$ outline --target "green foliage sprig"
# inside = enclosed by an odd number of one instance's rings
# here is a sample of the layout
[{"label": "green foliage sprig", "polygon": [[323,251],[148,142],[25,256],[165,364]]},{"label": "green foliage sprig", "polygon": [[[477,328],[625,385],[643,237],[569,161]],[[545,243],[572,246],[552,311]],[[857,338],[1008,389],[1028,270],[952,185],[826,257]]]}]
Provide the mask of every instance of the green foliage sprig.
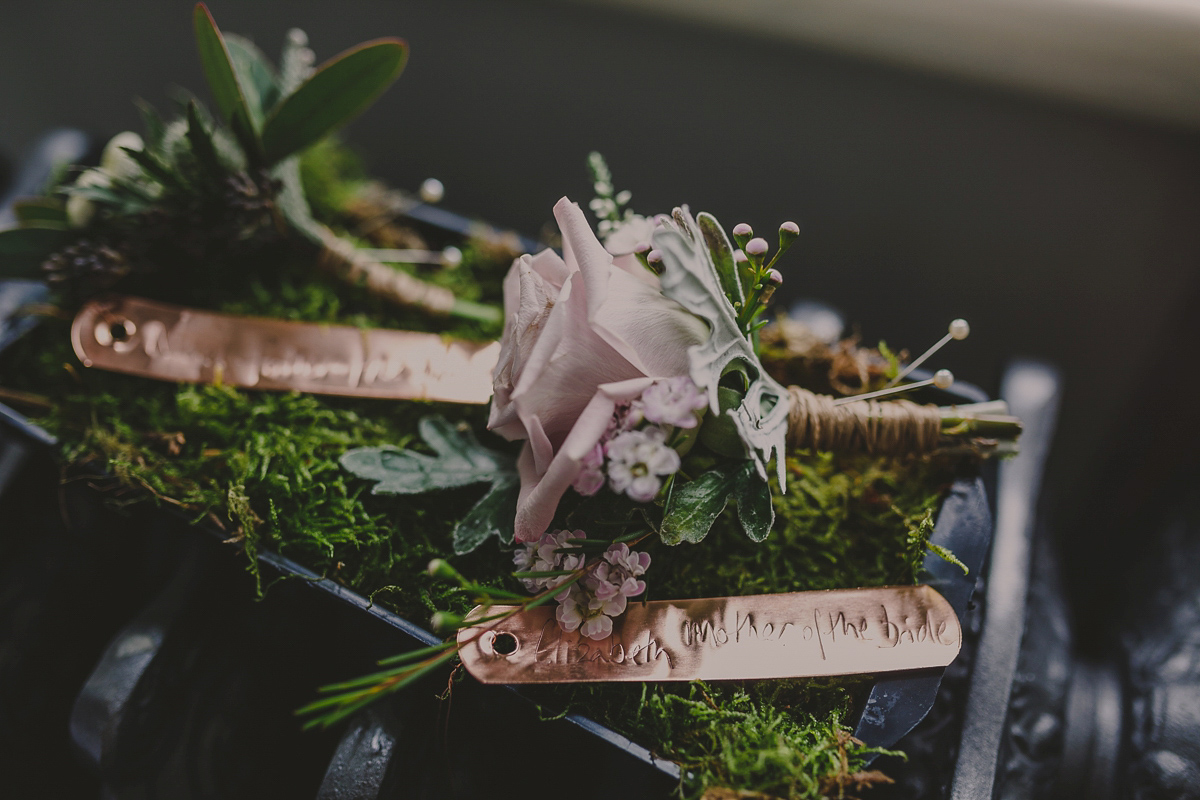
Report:
[{"label": "green foliage sprig", "polygon": [[[145,143],[130,133],[137,144],[106,148],[105,161],[124,162],[118,170],[107,165],[84,171],[74,183],[57,187],[57,195],[21,203],[18,209],[19,228],[0,232],[0,277],[45,278],[75,301],[132,273],[184,268],[206,270],[223,263],[234,273],[280,263],[278,253],[263,254],[262,245],[287,238],[307,242],[321,268],[352,284],[361,284],[388,301],[497,326],[503,317],[499,308],[464,299],[372,258],[314,218],[305,196],[297,156],[361,114],[403,72],[409,49],[401,39],[383,38],[357,45],[313,69],[306,39],[298,30],[288,35],[279,71],[249,39],[221,32],[203,2],[194,7],[193,24],[199,55],[217,112],[214,118],[195,97],[187,101],[183,118],[167,124],[151,108],[143,108]],[[241,254],[243,264],[229,266]]]},{"label": "green foliage sprig", "polygon": [[399,38],[383,38],[359,45],[327,61],[289,92],[283,92],[273,66],[253,44],[240,37],[223,35],[204,3],[196,3],[193,16],[197,44],[203,68],[218,109],[253,162],[268,167],[278,163],[324,138],[364,111],[402,72],[408,57],[408,45]]}]

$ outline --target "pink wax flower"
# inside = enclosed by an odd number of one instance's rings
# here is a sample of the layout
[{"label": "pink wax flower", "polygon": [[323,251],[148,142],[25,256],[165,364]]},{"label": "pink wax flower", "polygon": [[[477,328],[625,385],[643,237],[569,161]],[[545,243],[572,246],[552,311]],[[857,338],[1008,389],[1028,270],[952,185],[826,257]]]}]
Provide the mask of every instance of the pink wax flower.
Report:
[{"label": "pink wax flower", "polygon": [[698,423],[697,412],[708,406],[707,395],[699,389],[689,376],[679,376],[673,378],[657,381],[643,392],[640,403],[644,418],[649,421],[684,428],[694,428]]},{"label": "pink wax flower", "polygon": [[688,374],[688,349],[708,339],[707,325],[660,292],[657,278],[638,264],[616,263],[596,238],[579,207],[563,197],[553,209],[563,235],[563,259],[550,250],[517,259],[504,282],[507,321],[494,378],[494,395],[488,426],[508,439],[522,439],[526,442],[518,461],[521,484],[515,527],[518,541],[534,541],[546,530],[566,489],[573,485],[608,428],[617,405],[635,400],[657,379]]}]

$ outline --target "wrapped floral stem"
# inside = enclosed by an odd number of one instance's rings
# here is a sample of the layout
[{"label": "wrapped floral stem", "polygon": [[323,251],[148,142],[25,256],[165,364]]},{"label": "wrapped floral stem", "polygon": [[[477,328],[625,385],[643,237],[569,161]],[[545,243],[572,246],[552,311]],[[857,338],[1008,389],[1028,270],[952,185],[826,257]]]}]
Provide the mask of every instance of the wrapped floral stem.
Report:
[{"label": "wrapped floral stem", "polygon": [[326,227],[317,225],[314,237],[320,248],[317,261],[320,268],[351,284],[363,284],[369,293],[400,306],[417,308],[436,315],[451,315],[488,322],[500,322],[499,309],[459,298],[449,289],[429,283],[375,259],[348,241],[339,237]]},{"label": "wrapped floral stem", "polygon": [[787,425],[787,443],[790,449],[801,449],[867,453],[892,456],[930,453],[951,439],[1015,439],[1020,430],[1019,420],[1002,414],[982,413],[970,406],[939,407],[931,404],[923,405],[905,399],[877,400],[855,400],[839,403],[833,397],[814,393],[794,385],[788,387],[789,409]]}]

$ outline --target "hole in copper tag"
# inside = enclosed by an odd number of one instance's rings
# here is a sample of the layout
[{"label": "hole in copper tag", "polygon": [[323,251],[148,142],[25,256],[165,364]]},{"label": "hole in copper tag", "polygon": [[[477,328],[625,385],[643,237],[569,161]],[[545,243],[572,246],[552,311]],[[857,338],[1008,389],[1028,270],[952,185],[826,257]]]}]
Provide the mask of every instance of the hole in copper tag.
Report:
[{"label": "hole in copper tag", "polygon": [[486,655],[494,657],[507,657],[516,653],[519,648],[519,640],[514,634],[506,631],[488,631],[481,636],[479,642],[480,650]]},{"label": "hole in copper tag", "polygon": [[94,333],[96,341],[103,346],[113,346],[117,344],[126,342],[136,333],[137,327],[133,321],[125,318],[109,319],[102,319],[97,322]]},{"label": "hole in copper tag", "polygon": [[501,632],[496,634],[492,643],[492,649],[498,654],[504,656],[512,655],[517,651],[519,644],[516,636],[511,633],[505,632]]}]

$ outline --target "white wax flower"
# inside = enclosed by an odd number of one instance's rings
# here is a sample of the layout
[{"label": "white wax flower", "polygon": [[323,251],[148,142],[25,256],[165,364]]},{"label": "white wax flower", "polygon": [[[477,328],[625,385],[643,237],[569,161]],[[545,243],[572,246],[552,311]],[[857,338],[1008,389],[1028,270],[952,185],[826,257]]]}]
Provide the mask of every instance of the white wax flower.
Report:
[{"label": "white wax flower", "polygon": [[678,470],[681,463],[679,454],[665,443],[666,435],[664,430],[655,425],[641,430],[626,431],[615,436],[605,447],[608,463],[609,486],[614,492],[627,494],[631,498],[639,502],[648,502],[656,496],[662,485],[662,477],[672,474]]}]

